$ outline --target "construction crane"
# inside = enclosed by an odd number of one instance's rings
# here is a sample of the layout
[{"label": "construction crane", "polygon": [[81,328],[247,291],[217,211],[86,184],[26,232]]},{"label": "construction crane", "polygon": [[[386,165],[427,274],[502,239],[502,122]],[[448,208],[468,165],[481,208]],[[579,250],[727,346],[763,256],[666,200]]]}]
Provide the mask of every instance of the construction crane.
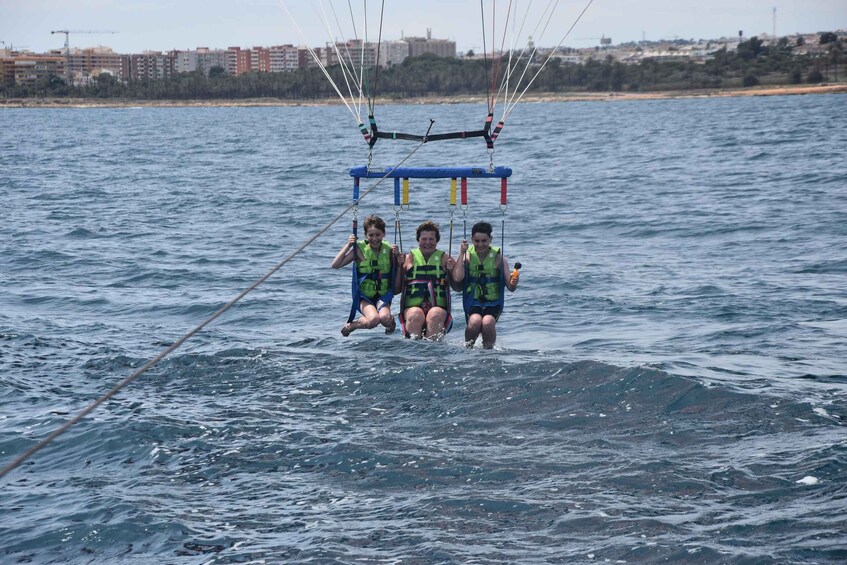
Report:
[{"label": "construction crane", "polygon": [[11,52],[15,52],[16,50],[27,49],[30,47],[28,46],[24,46],[20,45],[19,44],[17,48],[15,48],[14,44],[10,43],[8,45],[5,41],[1,40],[0,39],[0,44],[4,45],[3,50],[8,50],[11,54]]},{"label": "construction crane", "polygon": [[65,40],[66,70],[66,81],[69,86],[72,86],[71,65],[71,61],[69,45],[69,34],[95,34],[106,33],[111,34],[118,33],[117,31],[107,30],[52,30],[50,34],[65,33]]}]

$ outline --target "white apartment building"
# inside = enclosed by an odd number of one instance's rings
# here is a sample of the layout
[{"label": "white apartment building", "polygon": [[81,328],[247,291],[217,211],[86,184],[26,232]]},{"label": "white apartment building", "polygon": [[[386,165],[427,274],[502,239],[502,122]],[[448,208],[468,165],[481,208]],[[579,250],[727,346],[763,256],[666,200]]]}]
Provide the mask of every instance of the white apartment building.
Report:
[{"label": "white apartment building", "polygon": [[296,72],[300,67],[300,48],[290,45],[282,45],[272,46],[269,48],[270,54],[270,72]]},{"label": "white apartment building", "polygon": [[227,63],[227,58],[226,51],[222,50],[211,50],[205,47],[198,47],[196,51],[197,65],[196,70],[202,71],[207,77],[212,67],[220,67],[226,69]]},{"label": "white apartment building", "polygon": [[343,59],[347,65],[358,69],[360,66],[371,67],[376,65],[376,54],[377,56],[376,44],[372,43],[364,44],[362,40],[351,40],[345,43],[327,43],[323,63],[326,67],[340,63],[339,58]]},{"label": "white apartment building", "polygon": [[409,56],[409,43],[403,40],[397,41],[386,41],[382,42],[379,48],[379,63],[381,67],[389,67],[399,65]]},{"label": "white apartment building", "polygon": [[175,51],[175,69],[177,73],[193,72],[198,70],[198,55],[196,51]]}]

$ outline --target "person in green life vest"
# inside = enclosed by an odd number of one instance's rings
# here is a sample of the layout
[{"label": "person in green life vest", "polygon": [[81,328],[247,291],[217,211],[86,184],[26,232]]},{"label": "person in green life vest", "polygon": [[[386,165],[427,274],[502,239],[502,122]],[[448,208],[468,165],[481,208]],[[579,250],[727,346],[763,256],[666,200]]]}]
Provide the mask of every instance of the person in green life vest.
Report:
[{"label": "person in green life vest", "polygon": [[391,313],[391,302],[393,295],[402,289],[402,272],[395,266],[402,265],[403,260],[396,245],[390,245],[383,240],[385,236],[385,223],[379,216],[371,215],[364,220],[365,240],[358,242],[355,234],[350,235],[347,242],[334,259],[331,266],[334,270],[349,264],[355,260],[361,281],[359,285],[359,310],[363,316],[344,325],[341,330],[342,335],[346,337],[356,329],[371,329],[383,324],[386,334],[394,333],[396,325],[394,317]]},{"label": "person in green life vest", "polygon": [[469,248],[467,240],[463,240],[453,272],[454,281],[462,281],[463,304],[467,322],[465,333],[466,347],[473,347],[477,339],[481,334],[483,347],[488,349],[493,348],[496,341],[496,323],[502,311],[504,302],[503,289],[514,292],[518,286],[519,274],[516,270],[510,277],[507,258],[502,256],[498,247],[492,245],[492,225],[486,222],[479,222],[472,227],[472,240],[473,246]]},{"label": "person in green life vest", "polygon": [[450,289],[460,290],[451,277],[456,260],[437,248],[440,237],[439,226],[434,222],[426,221],[417,228],[416,237],[419,246],[406,255],[403,267],[403,293],[401,304],[400,320],[405,337],[419,339],[424,338],[438,340],[449,330],[452,322],[450,315]]}]

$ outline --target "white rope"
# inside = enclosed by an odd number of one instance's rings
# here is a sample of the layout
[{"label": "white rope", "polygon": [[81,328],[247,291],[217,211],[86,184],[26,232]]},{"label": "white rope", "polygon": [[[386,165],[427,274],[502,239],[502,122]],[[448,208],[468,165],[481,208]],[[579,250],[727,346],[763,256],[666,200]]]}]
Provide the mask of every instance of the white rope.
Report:
[{"label": "white rope", "polygon": [[[505,45],[506,35],[505,31],[508,27],[512,12],[511,8],[513,0],[510,0],[509,7],[503,29],[504,29],[501,39],[500,49],[496,60],[497,62],[496,66],[499,73],[499,68],[502,61],[503,50]],[[497,93],[493,96],[489,112],[493,113],[496,103],[497,98],[502,90],[502,78],[501,81],[501,85],[498,89]],[[492,67],[494,67],[494,55],[493,51],[495,43],[495,38],[492,36]],[[504,76],[508,73],[508,65]],[[511,61],[511,48],[509,56]],[[494,25],[493,18],[492,20],[492,28]],[[493,80],[497,80],[495,76]],[[495,17],[492,13],[492,18]]]},{"label": "white rope", "polygon": [[359,84],[360,100],[360,106],[362,102],[362,91],[363,93],[362,84],[365,73],[365,54],[368,41],[368,31],[367,8],[367,0],[363,0],[363,38],[360,49],[361,54],[360,63],[360,80]]},{"label": "white rope", "polygon": [[[334,51],[341,67],[350,98],[350,102],[356,109],[358,123],[362,124],[361,111],[361,98],[362,94],[361,79],[357,74],[353,65],[353,60],[349,50],[348,42],[339,21],[335,11],[334,6],[330,0],[330,8],[335,19],[342,42],[346,56],[342,55],[338,47],[338,43],[333,36],[331,25],[322,1],[319,3],[321,10],[321,20],[328,37],[333,46]],[[354,102],[355,98],[350,82],[351,77],[353,82],[357,86],[359,101],[358,105]],[[354,24],[354,35],[356,33]]]},{"label": "white rope", "polygon": [[550,53],[538,70],[515,101],[509,105],[502,119],[504,121],[514,108],[520,101],[536,79],[544,69],[552,57],[558,50],[570,34],[592,4],[594,0],[589,0],[585,7],[579,15],[574,21],[568,30],[556,46]]},{"label": "white rope", "polygon": [[[533,36],[535,39],[535,45],[531,53],[527,58],[522,72],[511,97],[505,105],[504,112],[501,121],[505,122],[506,117],[513,107],[515,103],[514,99],[528,71],[537,52],[538,45],[542,40],[549,24],[555,14],[555,11],[560,0],[550,0],[535,26],[533,30]],[[522,55],[526,50],[526,46],[522,50]],[[538,32],[540,26],[541,28],[540,35]]]},{"label": "white rope", "polygon": [[315,52],[308,44],[302,31],[285,4],[284,0],[277,0],[281,7],[286,13],[301,39],[314,60],[349,111],[358,125],[362,125],[360,114],[357,114],[348,102]]},{"label": "white rope", "polygon": [[[518,3],[514,2],[514,16],[512,19],[512,38],[506,71],[501,82],[496,98],[499,98],[501,93],[503,94],[504,105],[508,99],[509,85],[513,68],[512,60],[517,39],[523,32],[523,28],[529,13],[532,4],[532,0],[530,1],[521,24],[516,36],[515,28],[515,24],[517,20],[517,15]],[[522,57],[526,49],[525,45],[518,59],[519,62]],[[505,38],[505,30],[504,35]]]}]

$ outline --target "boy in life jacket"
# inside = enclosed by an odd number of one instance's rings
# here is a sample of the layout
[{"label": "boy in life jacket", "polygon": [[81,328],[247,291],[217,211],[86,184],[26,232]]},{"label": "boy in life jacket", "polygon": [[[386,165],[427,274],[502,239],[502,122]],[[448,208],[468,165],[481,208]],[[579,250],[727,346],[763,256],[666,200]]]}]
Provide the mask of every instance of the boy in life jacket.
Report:
[{"label": "boy in life jacket", "polygon": [[398,266],[402,264],[402,258],[396,245],[390,245],[384,241],[386,224],[379,216],[371,215],[364,220],[365,241],[358,241],[354,233],[350,235],[346,244],[338,253],[331,265],[334,270],[349,264],[355,260],[358,279],[358,292],[353,295],[359,299],[358,309],[362,316],[355,320],[344,325],[340,331],[345,338],[354,330],[375,327],[381,323],[385,328],[386,335],[395,332],[396,323],[390,309],[394,293],[402,289],[402,274]]},{"label": "boy in life jacket", "polygon": [[517,270],[507,279],[509,268],[507,260],[500,252],[500,248],[491,245],[492,239],[492,226],[486,222],[479,222],[472,227],[472,239],[473,245],[470,249],[467,241],[463,240],[453,272],[453,278],[458,281],[462,281],[463,305],[467,322],[465,333],[466,347],[473,347],[477,339],[481,334],[483,347],[488,349],[493,348],[496,341],[496,323],[502,311],[504,302],[504,287],[513,293],[518,286],[519,274]]},{"label": "boy in life jacket", "polygon": [[447,254],[436,248],[441,236],[438,225],[430,221],[422,223],[417,229],[416,236],[419,247],[414,249],[406,256],[403,268],[403,293],[401,304],[400,320],[406,337],[417,339],[424,338],[438,340],[450,329],[452,322],[450,315],[450,296],[451,288],[460,289],[451,276],[456,261]]}]

